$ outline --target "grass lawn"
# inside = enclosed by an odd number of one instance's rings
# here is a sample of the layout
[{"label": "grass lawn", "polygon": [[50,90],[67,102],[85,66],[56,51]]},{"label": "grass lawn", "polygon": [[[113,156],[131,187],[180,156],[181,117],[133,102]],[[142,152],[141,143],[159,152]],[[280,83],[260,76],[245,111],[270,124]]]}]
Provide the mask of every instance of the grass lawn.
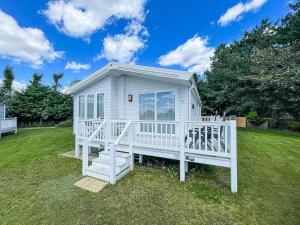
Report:
[{"label": "grass lawn", "polygon": [[41,129],[23,130],[16,135],[10,135],[0,140],[0,224],[56,224],[60,225],[71,224],[110,224],[114,225],[137,224],[241,224],[253,225],[258,224],[285,224],[300,224],[300,134],[275,131],[243,130],[238,130],[238,175],[239,190],[238,194],[231,194],[229,184],[229,169],[213,167],[207,172],[198,173],[190,172],[185,183],[180,183],[173,171],[141,166],[136,166],[134,170],[118,182],[115,186],[108,185],[100,193],[92,193],[73,186],[74,182],[82,178],[81,173],[81,161],[62,157],[57,154],[73,149],[73,136],[70,128]]}]

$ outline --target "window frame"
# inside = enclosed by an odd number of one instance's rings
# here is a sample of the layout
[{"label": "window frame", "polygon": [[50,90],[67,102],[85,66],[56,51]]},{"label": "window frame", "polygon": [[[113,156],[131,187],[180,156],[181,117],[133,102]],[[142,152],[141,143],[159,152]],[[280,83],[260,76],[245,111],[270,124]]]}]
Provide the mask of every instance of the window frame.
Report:
[{"label": "window frame", "polygon": [[[94,93],[90,93],[86,95],[86,118],[89,119],[94,119],[95,117],[95,95]],[[93,116],[89,117],[89,109],[88,111],[89,107],[89,103],[90,105],[89,100],[89,96],[93,96],[92,102],[93,106],[92,111],[92,115]]]},{"label": "window frame", "polygon": [[96,119],[102,118],[98,116],[98,95],[103,95],[103,115],[102,119],[106,118],[105,117],[105,93],[103,92],[98,92],[94,95],[96,96],[95,100],[96,102],[95,109],[95,113]]},{"label": "window frame", "polygon": [[154,119],[153,121],[156,121],[156,93],[154,92],[144,92],[142,93],[138,93],[138,120],[143,121],[150,121],[152,120],[141,120],[140,117],[140,111],[141,113],[140,106],[140,95],[153,94],[154,94]]},{"label": "window frame", "polygon": [[[154,94],[155,103],[154,106],[154,119],[153,121],[170,122],[174,122],[178,121],[178,89],[162,89],[164,90],[151,91],[143,92],[139,92],[138,95],[138,119],[141,121],[150,121],[152,120],[141,120],[140,117],[140,95],[143,94]],[[175,111],[175,116],[174,120],[157,120],[157,94],[159,93],[163,93],[165,92],[173,92],[175,97],[175,106],[174,113]]]},{"label": "window frame", "polygon": [[[81,119],[89,120],[94,119],[98,119],[101,117],[98,117],[97,112],[97,96],[100,94],[104,95],[103,96],[103,118],[101,119],[104,119],[105,115],[105,93],[103,92],[89,92],[82,94],[78,95],[78,103],[77,101],[78,107],[78,118]],[[93,95],[93,117],[88,117],[88,97],[89,95]],[[80,98],[84,99],[83,100],[83,117],[80,117]]]},{"label": "window frame", "polygon": [[[86,114],[85,110],[86,112],[85,106],[86,106],[85,102],[86,104],[86,99],[85,95],[79,95],[78,98],[78,118],[80,119],[84,119],[86,118]],[[82,96],[83,102],[83,117],[81,117],[81,112],[80,108],[81,110],[80,104],[80,100]]]}]

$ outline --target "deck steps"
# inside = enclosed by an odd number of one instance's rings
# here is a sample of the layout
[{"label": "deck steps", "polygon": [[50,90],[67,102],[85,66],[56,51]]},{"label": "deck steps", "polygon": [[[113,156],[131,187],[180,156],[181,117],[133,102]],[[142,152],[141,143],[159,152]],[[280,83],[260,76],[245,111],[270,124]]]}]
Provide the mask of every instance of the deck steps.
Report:
[{"label": "deck steps", "polygon": [[[109,182],[110,182],[110,152],[108,151],[101,151],[98,157],[92,160],[92,164],[88,167],[86,171],[86,175],[92,177],[103,180]],[[130,154],[121,152],[116,152],[116,159],[115,164],[116,162],[115,172],[117,179],[126,174],[130,171],[131,162],[131,158]]]}]

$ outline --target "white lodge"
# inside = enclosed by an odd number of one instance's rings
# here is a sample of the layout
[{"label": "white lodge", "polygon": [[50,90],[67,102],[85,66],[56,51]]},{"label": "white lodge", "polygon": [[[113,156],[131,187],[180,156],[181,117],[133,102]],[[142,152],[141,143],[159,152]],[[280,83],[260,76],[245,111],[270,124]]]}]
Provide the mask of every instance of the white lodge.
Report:
[{"label": "white lodge", "polygon": [[[74,133],[76,137],[76,153],[78,157],[82,151],[82,174],[107,181],[113,184],[134,167],[133,159],[134,154],[138,154],[141,158],[145,155],[180,160],[180,180],[184,181],[189,163],[199,163],[227,167],[231,169],[231,192],[237,192],[236,125],[235,120],[228,120],[201,115],[201,100],[191,73],[181,71],[133,65],[129,65],[110,63],[70,88],[69,92],[73,95],[74,103]],[[99,156],[89,162],[89,153],[91,147],[99,148]]]}]

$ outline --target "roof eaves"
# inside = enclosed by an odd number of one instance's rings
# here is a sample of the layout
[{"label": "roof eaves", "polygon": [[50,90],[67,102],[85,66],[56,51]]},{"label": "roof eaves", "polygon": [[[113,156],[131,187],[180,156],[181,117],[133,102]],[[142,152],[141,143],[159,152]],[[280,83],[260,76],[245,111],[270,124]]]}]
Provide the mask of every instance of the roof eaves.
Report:
[{"label": "roof eaves", "polygon": [[99,76],[103,75],[109,71],[111,69],[112,65],[113,64],[109,63],[108,64],[96,71],[79,82],[70,87],[68,91],[68,94],[74,94],[79,90],[87,85],[91,82],[98,78]]}]

